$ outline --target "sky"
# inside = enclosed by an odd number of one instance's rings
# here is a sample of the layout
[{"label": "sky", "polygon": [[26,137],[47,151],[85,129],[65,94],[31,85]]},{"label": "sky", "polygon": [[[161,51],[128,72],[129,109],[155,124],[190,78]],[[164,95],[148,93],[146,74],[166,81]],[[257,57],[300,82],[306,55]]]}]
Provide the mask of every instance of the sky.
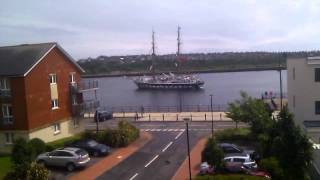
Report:
[{"label": "sky", "polygon": [[176,47],[177,26],[181,26],[182,42],[182,53],[196,53],[242,51],[283,51],[320,50],[320,0],[314,0],[188,0],[52,0],[0,0],[0,46],[14,45],[19,44],[49,42],[57,42],[72,56],[76,59],[99,56],[147,54],[151,53],[151,36],[152,28],[155,32],[156,44],[156,54],[176,53]]}]

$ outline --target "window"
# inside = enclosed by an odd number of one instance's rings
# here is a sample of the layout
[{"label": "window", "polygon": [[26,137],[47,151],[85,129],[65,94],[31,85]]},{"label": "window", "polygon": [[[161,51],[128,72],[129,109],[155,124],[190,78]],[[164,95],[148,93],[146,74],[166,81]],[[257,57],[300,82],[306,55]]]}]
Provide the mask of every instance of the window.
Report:
[{"label": "window", "polygon": [[70,74],[70,81],[71,83],[75,83],[75,74],[76,73],[72,72]]},{"label": "window", "polygon": [[58,109],[59,106],[58,99],[55,99],[51,100],[52,109]]},{"label": "window", "polygon": [[295,69],[294,67],[292,72],[293,74],[292,73],[293,76],[293,80],[295,80]]},{"label": "window", "polygon": [[320,101],[316,101],[315,104],[315,114],[318,114],[316,115],[320,114]]},{"label": "window", "polygon": [[14,140],[14,134],[12,133],[5,133],[6,144],[12,144]]},{"label": "window", "polygon": [[3,123],[6,124],[11,124],[13,123],[13,119],[12,108],[11,104],[3,104],[2,107]]},{"label": "window", "polygon": [[58,81],[57,80],[56,74],[49,74],[49,78],[50,84],[54,84]]},{"label": "window", "polygon": [[320,68],[315,68],[315,82],[320,82]]},{"label": "window", "polygon": [[73,157],[73,155],[71,153],[63,151],[59,151],[59,156],[66,157]]},{"label": "window", "polygon": [[10,90],[10,84],[8,79],[6,78],[1,78],[0,81],[0,89],[3,90]]},{"label": "window", "polygon": [[233,162],[239,162],[244,163],[245,161],[245,159],[239,158],[235,158],[234,157]]},{"label": "window", "polygon": [[56,134],[60,133],[60,124],[58,123],[56,124],[54,124],[54,134]]}]

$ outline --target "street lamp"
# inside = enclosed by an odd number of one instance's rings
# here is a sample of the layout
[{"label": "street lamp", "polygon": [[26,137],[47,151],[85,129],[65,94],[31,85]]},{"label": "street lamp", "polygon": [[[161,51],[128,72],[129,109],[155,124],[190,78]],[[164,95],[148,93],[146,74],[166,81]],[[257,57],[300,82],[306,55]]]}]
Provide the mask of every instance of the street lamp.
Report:
[{"label": "street lamp", "polygon": [[189,170],[189,180],[191,180],[191,168],[190,153],[190,147],[189,142],[188,123],[190,120],[189,118],[184,118],[183,120],[185,121],[186,125],[187,139],[187,146],[188,156]]},{"label": "street lamp", "polygon": [[[282,111],[283,103],[283,99],[282,84],[282,73],[281,72],[282,68],[281,70],[282,66],[280,61],[280,57],[278,62],[279,68],[279,74],[280,88],[280,110]],[[286,58],[286,54],[283,54],[283,57]]]},{"label": "street lamp", "polygon": [[212,138],[213,138],[214,131],[213,124],[213,96],[214,95],[210,94],[210,103],[211,101],[210,105],[211,109],[210,107],[211,111],[211,124]]}]

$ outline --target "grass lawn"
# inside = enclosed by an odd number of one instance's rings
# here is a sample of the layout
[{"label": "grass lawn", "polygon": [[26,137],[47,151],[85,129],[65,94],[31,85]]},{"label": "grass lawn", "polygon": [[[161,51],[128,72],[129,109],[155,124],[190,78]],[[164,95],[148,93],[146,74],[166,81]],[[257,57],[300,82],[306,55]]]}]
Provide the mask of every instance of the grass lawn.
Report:
[{"label": "grass lawn", "polygon": [[10,156],[0,156],[0,179],[3,179],[6,174],[11,170],[11,166],[12,166],[10,159]]}]

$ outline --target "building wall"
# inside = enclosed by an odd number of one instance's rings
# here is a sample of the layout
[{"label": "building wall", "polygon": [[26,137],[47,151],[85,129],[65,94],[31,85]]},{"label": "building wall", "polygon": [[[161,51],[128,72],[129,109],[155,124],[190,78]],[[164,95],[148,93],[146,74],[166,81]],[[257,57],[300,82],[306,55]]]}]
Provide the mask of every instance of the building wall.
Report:
[{"label": "building wall", "polygon": [[[288,92],[288,106],[290,111],[294,114],[296,122],[304,129],[306,130],[303,125],[302,122],[306,120],[320,120],[320,115],[315,115],[315,101],[320,101],[320,82],[315,82],[315,68],[320,68],[320,60],[317,60],[319,64],[310,64],[312,60],[307,60],[307,58],[288,58],[287,62]],[[311,133],[314,138],[315,136],[317,143],[319,138],[320,130],[318,134],[314,132]],[[293,76],[295,68],[295,80]]]},{"label": "building wall", "polygon": [[[28,122],[28,129],[31,130],[37,128],[43,128],[51,125],[55,122],[67,118],[71,118],[72,114],[71,110],[70,83],[70,72],[76,72],[76,81],[79,82],[80,80],[80,73],[78,69],[70,62],[66,58],[63,54],[58,48],[55,48],[25,77],[26,91],[27,116]],[[49,78],[49,74],[53,73],[57,75],[58,98],[59,100],[59,108],[52,110],[51,105],[51,95]]]},{"label": "building wall", "polygon": [[0,109],[1,113],[0,117],[2,118],[2,104],[11,104],[13,108],[12,111],[14,118],[14,123],[12,124],[6,125],[2,125],[0,126],[0,130],[27,130],[28,128],[26,117],[26,108],[25,87],[25,82],[23,77],[15,77],[13,78],[9,78],[10,83],[11,87],[11,94],[12,94],[11,98],[7,98],[0,100]]}]

